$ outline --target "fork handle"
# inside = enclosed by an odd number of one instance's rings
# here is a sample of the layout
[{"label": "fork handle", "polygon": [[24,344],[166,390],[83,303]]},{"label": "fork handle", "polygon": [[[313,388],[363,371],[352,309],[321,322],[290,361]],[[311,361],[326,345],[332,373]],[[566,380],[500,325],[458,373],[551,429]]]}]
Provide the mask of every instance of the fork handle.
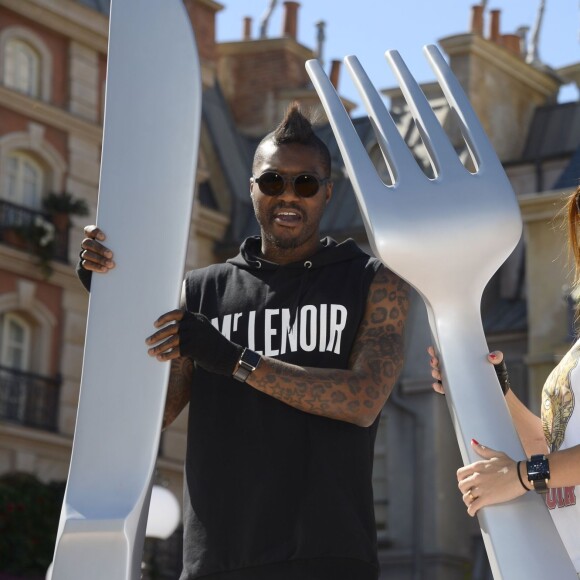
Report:
[{"label": "fork handle", "polygon": [[[525,459],[525,454],[514,426],[496,374],[487,359],[488,347],[483,330],[479,307],[471,303],[458,304],[455,300],[436,308],[428,307],[430,325],[440,354],[441,368],[449,407],[464,463],[470,463],[480,459],[471,448],[470,441],[475,438],[491,448],[504,451],[514,460]],[[542,498],[534,493],[528,493],[515,500],[483,508],[477,514],[495,580],[515,580],[522,578],[529,580],[541,580],[554,577],[560,580],[578,580],[577,574]]]}]

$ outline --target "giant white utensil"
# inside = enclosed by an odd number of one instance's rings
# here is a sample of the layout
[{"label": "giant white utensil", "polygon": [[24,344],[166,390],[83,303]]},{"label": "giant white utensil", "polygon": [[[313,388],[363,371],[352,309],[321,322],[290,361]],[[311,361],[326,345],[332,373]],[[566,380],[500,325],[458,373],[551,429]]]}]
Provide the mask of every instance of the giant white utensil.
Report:
[{"label": "giant white utensil", "polygon": [[200,69],[193,31],[182,0],[112,0],[111,9],[104,135],[97,222],[107,235],[106,244],[114,251],[117,267],[106,275],[93,274],[78,413],[70,469],[56,545],[52,580],[135,580],[139,578],[151,480],[156,459],[170,363],[161,363],[148,356],[144,339],[154,331],[153,321],[161,314],[178,306],[190,221],[201,117],[201,90]]},{"label": "giant white utensil", "polygon": [[[458,81],[436,47],[427,45],[425,52],[452,110],[456,116],[477,168],[473,175],[464,167],[419,86],[396,50],[386,53],[434,166],[435,178],[430,180],[418,165],[377,92],[356,57],[345,57],[345,63],[362,97],[393,182],[390,186],[382,182],[333,87],[317,60],[308,61],[306,67],[326,111],[353,186],[370,243],[375,254],[388,267],[410,283],[422,296],[427,307],[431,327],[441,358],[447,398],[463,459],[467,463],[479,459],[471,449],[470,440],[474,438],[517,459],[525,457],[493,368],[486,360],[488,349],[480,316],[481,295],[491,277],[510,254],[521,236],[522,222],[516,198],[499,160]],[[542,580],[546,578],[577,580],[577,575],[541,497],[529,492],[517,500],[480,510],[479,521],[495,580]]]}]

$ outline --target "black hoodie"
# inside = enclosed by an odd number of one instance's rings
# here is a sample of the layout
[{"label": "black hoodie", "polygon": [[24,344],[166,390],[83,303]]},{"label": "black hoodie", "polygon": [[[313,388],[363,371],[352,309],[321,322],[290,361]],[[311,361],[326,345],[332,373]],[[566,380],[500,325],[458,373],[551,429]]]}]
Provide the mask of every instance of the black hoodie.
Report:
[{"label": "black hoodie", "polygon": [[[377,578],[378,570],[372,486],[372,468],[377,422],[367,428],[302,412],[233,379],[196,369],[190,401],[184,508],[184,569],[180,580],[203,578],[215,580],[368,580]],[[322,249],[305,261],[284,265],[273,264],[260,257],[260,237],[246,239],[238,256],[224,263],[189,272],[186,277],[186,309],[205,314],[224,335],[239,344],[299,366],[348,369],[349,355],[365,310],[370,284],[381,263],[361,251],[352,239],[340,244],[329,238],[324,239]]]}]

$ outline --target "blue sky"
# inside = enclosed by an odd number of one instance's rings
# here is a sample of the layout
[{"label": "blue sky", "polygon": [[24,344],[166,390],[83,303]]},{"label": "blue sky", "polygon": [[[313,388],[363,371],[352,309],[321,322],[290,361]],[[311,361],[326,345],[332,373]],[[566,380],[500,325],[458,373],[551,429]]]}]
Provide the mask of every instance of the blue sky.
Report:
[{"label": "blue sky", "polygon": [[[477,0],[358,0],[349,3],[338,0],[302,0],[298,16],[298,41],[311,48],[316,48],[316,21],[326,21],[326,41],[323,55],[328,73],[330,61],[355,53],[377,88],[393,87],[395,83],[384,57],[386,49],[397,49],[419,82],[433,80],[434,76],[422,52],[423,45],[433,43],[443,37],[467,32],[470,24],[471,7]],[[579,0],[545,0],[544,20],[540,42],[540,58],[554,68],[580,62],[580,11]],[[225,7],[217,16],[217,37],[219,41],[241,40],[244,15],[253,18],[252,36],[258,38],[260,20],[269,4],[268,0],[221,0]],[[540,0],[493,0],[488,2],[488,9],[501,9],[500,33],[513,33],[521,25],[533,27]],[[270,22],[269,37],[281,36],[283,1],[279,0]],[[359,98],[345,69],[342,70],[339,87],[340,93],[358,103]],[[562,91],[562,100],[577,99],[577,90],[570,87]],[[353,112],[356,116],[364,113],[360,107]],[[486,35],[489,17],[486,13]]]}]

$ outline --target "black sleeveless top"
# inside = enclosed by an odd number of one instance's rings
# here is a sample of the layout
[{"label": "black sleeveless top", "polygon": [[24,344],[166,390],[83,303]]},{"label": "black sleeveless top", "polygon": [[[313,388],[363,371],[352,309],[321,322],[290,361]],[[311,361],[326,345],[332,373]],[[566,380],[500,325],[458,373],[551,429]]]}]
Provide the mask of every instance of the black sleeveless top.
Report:
[{"label": "black sleeveless top", "polygon": [[[379,577],[372,486],[372,467],[378,418],[369,429],[300,411],[233,379],[196,369],[191,391],[184,495],[184,568],[180,580],[203,578],[215,580],[373,580]],[[266,355],[304,366],[345,369],[364,312],[371,282],[381,263],[362,252],[351,239],[339,245],[328,237],[323,242],[323,249],[304,262],[281,266],[259,259],[260,238],[249,238],[242,246],[239,256],[227,262],[187,273],[185,282],[187,310],[204,313],[228,339]]]}]

